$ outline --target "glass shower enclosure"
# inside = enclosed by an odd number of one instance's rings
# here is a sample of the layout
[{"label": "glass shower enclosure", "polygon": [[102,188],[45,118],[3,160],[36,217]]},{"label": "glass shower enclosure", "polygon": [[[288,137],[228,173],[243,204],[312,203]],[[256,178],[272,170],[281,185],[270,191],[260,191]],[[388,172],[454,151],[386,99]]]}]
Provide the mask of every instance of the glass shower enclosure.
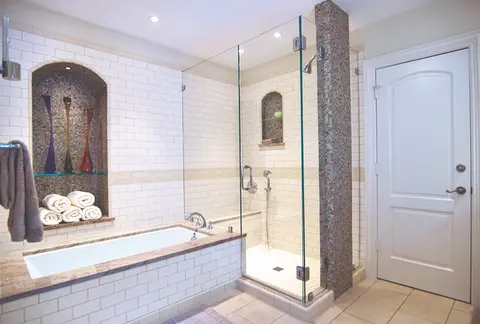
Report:
[{"label": "glass shower enclosure", "polygon": [[183,76],[184,190],[186,214],[199,211],[215,228],[226,229],[231,225],[236,232],[246,233],[244,276],[263,285],[303,302],[311,300],[322,291],[320,279],[320,235],[318,161],[318,119],[317,98],[316,35],[315,24],[303,17],[298,17],[184,71]]}]

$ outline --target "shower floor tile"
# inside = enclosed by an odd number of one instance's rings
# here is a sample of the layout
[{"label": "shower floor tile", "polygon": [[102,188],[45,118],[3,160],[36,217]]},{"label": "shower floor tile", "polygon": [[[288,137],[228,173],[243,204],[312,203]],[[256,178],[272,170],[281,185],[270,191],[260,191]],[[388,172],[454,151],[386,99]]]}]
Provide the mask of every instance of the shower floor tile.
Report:
[{"label": "shower floor tile", "polygon": [[[302,282],[296,278],[296,267],[302,264],[302,256],[298,254],[293,253],[277,249],[268,249],[264,244],[260,244],[251,248],[247,249],[246,256],[246,274],[250,278],[296,298],[301,299],[302,295]],[[307,283],[307,294],[320,287],[320,261],[312,258],[306,258],[306,264],[310,269],[310,279]],[[277,272],[278,268],[283,268],[283,270]]]}]

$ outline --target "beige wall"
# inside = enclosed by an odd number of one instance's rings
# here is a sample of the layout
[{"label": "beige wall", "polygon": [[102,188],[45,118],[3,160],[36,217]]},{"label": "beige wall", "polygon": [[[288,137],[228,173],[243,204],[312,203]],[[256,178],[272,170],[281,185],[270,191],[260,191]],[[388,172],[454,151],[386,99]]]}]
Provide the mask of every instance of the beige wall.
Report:
[{"label": "beige wall", "polygon": [[358,30],[352,32],[350,42],[351,46],[363,46],[366,59],[400,50],[409,48],[430,42],[450,37],[470,31],[480,30],[480,0],[438,0],[427,5],[387,19]]}]

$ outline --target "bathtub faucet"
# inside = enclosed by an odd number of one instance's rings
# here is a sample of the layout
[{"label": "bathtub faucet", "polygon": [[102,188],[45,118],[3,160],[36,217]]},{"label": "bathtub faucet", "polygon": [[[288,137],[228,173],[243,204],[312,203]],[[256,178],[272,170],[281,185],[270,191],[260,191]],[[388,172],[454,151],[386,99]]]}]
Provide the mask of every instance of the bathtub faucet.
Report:
[{"label": "bathtub faucet", "polygon": [[201,214],[197,212],[194,212],[189,214],[184,218],[188,221],[190,221],[194,222],[196,217],[197,219],[197,220],[195,224],[197,226],[200,228],[206,228],[207,226],[207,222],[204,216]]}]

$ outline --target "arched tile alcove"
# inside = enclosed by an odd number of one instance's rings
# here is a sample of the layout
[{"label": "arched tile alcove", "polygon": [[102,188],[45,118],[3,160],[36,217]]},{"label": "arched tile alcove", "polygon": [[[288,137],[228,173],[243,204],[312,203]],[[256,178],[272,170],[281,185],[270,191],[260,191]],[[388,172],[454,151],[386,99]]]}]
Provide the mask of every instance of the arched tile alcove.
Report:
[{"label": "arched tile alcove", "polygon": [[[96,205],[101,208],[103,215],[108,215],[108,180],[107,175],[108,163],[107,140],[107,85],[103,79],[90,69],[78,64],[66,62],[55,62],[44,65],[32,72],[32,87],[31,91],[32,105],[32,159],[38,196],[41,201],[46,195],[54,193],[65,195],[72,191],[77,190],[90,192],[96,196]],[[53,132],[55,172],[46,172],[45,165],[49,153],[50,133],[50,123],[49,116],[43,96],[50,96]],[[82,172],[80,168],[83,158],[86,144],[87,108],[93,108],[93,117],[90,124],[89,139],[88,143],[93,169],[89,172]],[[73,172],[66,172],[65,165],[67,145],[67,120],[65,102],[64,98],[71,98],[70,117],[70,150]]]}]

